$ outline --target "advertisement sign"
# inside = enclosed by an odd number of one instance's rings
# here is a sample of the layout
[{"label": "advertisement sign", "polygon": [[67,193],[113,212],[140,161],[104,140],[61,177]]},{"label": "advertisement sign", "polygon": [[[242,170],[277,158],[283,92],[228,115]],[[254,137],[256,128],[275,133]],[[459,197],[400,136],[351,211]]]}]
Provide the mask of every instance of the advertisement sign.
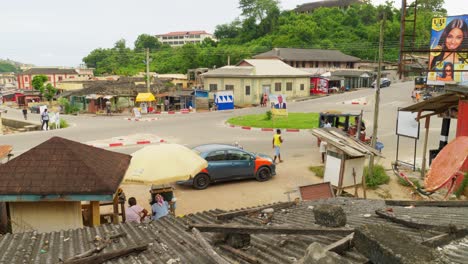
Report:
[{"label": "advertisement sign", "polygon": [[397,129],[396,134],[402,136],[418,139],[419,137],[419,132],[420,128],[419,123],[416,119],[417,117],[417,113],[408,112],[404,111],[398,111],[397,120]]},{"label": "advertisement sign", "polygon": [[427,84],[432,85],[443,85],[447,82],[453,82],[461,84],[468,84],[468,15],[456,16],[433,18],[432,22],[429,64],[429,68],[427,80]]},{"label": "advertisement sign", "polygon": [[269,96],[269,100],[271,104],[271,111],[274,116],[288,116],[287,105],[286,100],[286,96],[282,94],[270,94]]}]

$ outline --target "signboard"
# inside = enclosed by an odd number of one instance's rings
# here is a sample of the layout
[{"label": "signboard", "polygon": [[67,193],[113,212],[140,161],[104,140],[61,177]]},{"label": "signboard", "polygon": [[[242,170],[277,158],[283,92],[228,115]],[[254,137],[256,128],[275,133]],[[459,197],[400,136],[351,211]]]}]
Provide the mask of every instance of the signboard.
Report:
[{"label": "signboard", "polygon": [[215,96],[214,100],[217,106],[217,109],[220,110],[233,110],[234,108],[234,100],[233,91],[220,91],[216,92],[214,96]]},{"label": "signboard", "polygon": [[271,104],[271,111],[273,116],[286,116],[287,118],[288,114],[287,107],[286,96],[282,94],[270,94],[269,96],[269,100]]},{"label": "signboard", "polygon": [[416,121],[417,116],[417,113],[408,112],[404,111],[398,111],[397,120],[397,129],[396,134],[402,136],[418,139],[419,137],[419,123],[420,122]]},{"label": "signboard", "polygon": [[429,68],[427,80],[427,84],[432,85],[443,85],[447,82],[453,82],[461,84],[468,84],[468,15],[456,16],[433,18],[432,23],[429,64]]}]

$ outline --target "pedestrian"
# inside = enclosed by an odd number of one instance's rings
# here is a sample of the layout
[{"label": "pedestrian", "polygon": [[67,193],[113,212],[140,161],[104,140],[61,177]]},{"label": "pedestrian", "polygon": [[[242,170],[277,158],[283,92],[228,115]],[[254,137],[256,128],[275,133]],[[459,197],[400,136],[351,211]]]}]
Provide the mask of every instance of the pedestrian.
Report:
[{"label": "pedestrian", "polygon": [[[49,130],[49,115],[47,111],[47,107],[46,110],[45,108],[41,115],[42,127],[43,130]],[[44,127],[45,124],[45,129]]]},{"label": "pedestrian", "polygon": [[170,102],[167,96],[164,101],[165,111],[169,111],[169,106]]},{"label": "pedestrian", "polygon": [[132,197],[128,199],[129,207],[125,210],[126,222],[130,222],[141,223],[145,218],[148,214],[148,211],[137,204],[136,198]]},{"label": "pedestrian", "polygon": [[152,207],[151,205],[152,211],[152,215],[151,219],[154,220],[156,220],[164,216],[168,215],[169,211],[169,207],[168,202],[164,200],[164,199],[160,194],[156,194],[154,198],[154,201],[152,201]]},{"label": "pedestrian", "polygon": [[22,110],[23,115],[25,120],[27,120],[27,113],[28,111],[26,106],[24,106]]},{"label": "pedestrian", "polygon": [[106,100],[106,115],[110,116],[111,114],[111,103],[109,99],[107,102]]},{"label": "pedestrian", "polygon": [[325,163],[326,151],[327,146],[327,142],[326,142],[323,140],[321,140],[320,144],[319,151],[321,154],[322,163]]},{"label": "pedestrian", "polygon": [[273,148],[275,151],[274,159],[273,162],[276,163],[277,156],[280,163],[283,162],[280,155],[280,149],[281,145],[283,142],[283,140],[281,136],[281,130],[279,129],[277,129],[272,141]]},{"label": "pedestrian", "polygon": [[262,95],[260,97],[260,106],[263,107],[264,107],[264,95],[262,92]]},{"label": "pedestrian", "polygon": [[416,92],[415,98],[416,96],[416,102],[419,102],[421,97],[421,96],[420,92]]},{"label": "pedestrian", "polygon": [[55,124],[55,129],[60,129],[60,114],[61,113],[57,112],[55,114],[55,120],[54,118]]},{"label": "pedestrian", "polygon": [[263,96],[263,106],[266,107],[267,105],[268,100],[268,96],[269,95],[265,94]]},{"label": "pedestrian", "polygon": [[331,128],[332,126],[329,120],[327,119],[325,119],[325,122],[323,126],[325,128]]},{"label": "pedestrian", "polygon": [[416,92],[417,91],[413,90],[411,96],[413,102],[417,101],[416,100]]}]

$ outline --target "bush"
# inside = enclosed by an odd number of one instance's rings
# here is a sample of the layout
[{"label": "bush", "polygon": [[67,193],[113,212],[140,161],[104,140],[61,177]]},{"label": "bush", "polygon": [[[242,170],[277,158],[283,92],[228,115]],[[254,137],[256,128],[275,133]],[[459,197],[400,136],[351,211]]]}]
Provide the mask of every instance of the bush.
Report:
[{"label": "bush", "polygon": [[59,105],[61,105],[63,107],[65,115],[66,114],[71,114],[78,113],[80,110],[77,106],[71,105],[69,101],[65,98],[61,97],[58,100]]},{"label": "bush", "polygon": [[310,165],[309,170],[314,173],[317,177],[322,178],[324,177],[324,166],[311,166]]},{"label": "bush", "polygon": [[[398,177],[398,183],[403,186],[408,187],[412,187],[406,180],[400,177]],[[409,179],[416,187],[421,188],[421,185],[418,179],[410,178]]]},{"label": "bush", "polygon": [[[67,121],[61,118],[60,119],[60,129],[69,127],[69,125]],[[49,129],[55,129],[55,123],[49,123]]]},{"label": "bush", "polygon": [[265,120],[271,120],[272,118],[272,112],[271,111],[267,111],[266,114]]},{"label": "bush", "polygon": [[461,198],[460,197],[464,192],[465,189],[468,185],[468,172],[464,174],[464,178],[460,186],[454,193],[455,194],[457,198]]},{"label": "bush", "polygon": [[372,179],[369,175],[368,167],[366,166],[364,169],[364,174],[366,178],[366,183],[367,187],[371,188],[376,188],[380,185],[389,183],[390,178],[387,174],[383,166],[381,165],[374,165],[373,171],[373,175]]}]

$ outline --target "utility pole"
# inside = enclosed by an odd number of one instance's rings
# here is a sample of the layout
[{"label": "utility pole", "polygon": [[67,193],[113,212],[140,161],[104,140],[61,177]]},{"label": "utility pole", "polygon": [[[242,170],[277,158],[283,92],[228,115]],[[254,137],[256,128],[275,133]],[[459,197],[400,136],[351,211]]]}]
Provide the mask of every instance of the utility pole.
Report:
[{"label": "utility pole", "polygon": [[150,83],[149,66],[150,61],[149,58],[149,48],[146,48],[146,76],[147,92],[150,93]]},{"label": "utility pole", "polygon": [[[385,25],[386,15],[384,12],[383,17],[380,26],[379,49],[378,67],[376,84],[375,99],[374,112],[373,129],[373,133],[371,141],[371,148],[375,148],[377,140],[378,130],[379,106],[380,102],[380,98],[381,70],[383,57],[384,27]],[[369,161],[368,172],[371,179],[374,175],[373,176],[374,161],[374,155],[371,155]]]}]

